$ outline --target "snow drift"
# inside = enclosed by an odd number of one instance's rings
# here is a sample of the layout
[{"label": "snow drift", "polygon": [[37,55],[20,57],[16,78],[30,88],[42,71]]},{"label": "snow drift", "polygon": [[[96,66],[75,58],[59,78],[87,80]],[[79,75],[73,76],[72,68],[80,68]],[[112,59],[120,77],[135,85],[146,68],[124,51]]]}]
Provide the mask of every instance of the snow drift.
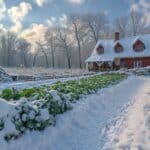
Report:
[{"label": "snow drift", "polygon": [[4,70],[4,68],[3,70],[1,66],[0,68],[0,83],[3,82],[8,82],[12,81],[12,79]]}]

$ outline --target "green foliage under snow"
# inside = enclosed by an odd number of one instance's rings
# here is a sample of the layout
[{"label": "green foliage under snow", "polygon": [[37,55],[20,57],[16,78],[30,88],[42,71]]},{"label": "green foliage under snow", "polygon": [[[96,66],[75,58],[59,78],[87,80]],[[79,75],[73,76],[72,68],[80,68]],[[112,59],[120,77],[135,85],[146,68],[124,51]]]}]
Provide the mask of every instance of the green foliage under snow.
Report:
[{"label": "green foliage under snow", "polygon": [[[45,129],[46,127],[51,125],[55,125],[56,122],[55,117],[56,115],[61,114],[71,109],[72,107],[72,103],[78,100],[81,96],[93,93],[99,89],[102,88],[106,87],[110,85],[118,83],[121,80],[127,76],[124,74],[105,74],[103,75],[96,75],[78,80],[73,80],[62,82],[59,81],[50,86],[33,87],[33,88],[21,90],[20,91],[15,89],[7,89],[3,90],[0,96],[2,98],[9,101],[16,101],[15,111],[11,114],[12,113],[8,114],[8,118],[10,116],[11,121],[17,131],[10,133],[6,133],[4,137],[6,141],[8,141],[12,139],[16,139],[19,137],[28,130],[36,130],[40,131]],[[0,119],[0,131],[4,129],[5,128],[3,119]]]}]

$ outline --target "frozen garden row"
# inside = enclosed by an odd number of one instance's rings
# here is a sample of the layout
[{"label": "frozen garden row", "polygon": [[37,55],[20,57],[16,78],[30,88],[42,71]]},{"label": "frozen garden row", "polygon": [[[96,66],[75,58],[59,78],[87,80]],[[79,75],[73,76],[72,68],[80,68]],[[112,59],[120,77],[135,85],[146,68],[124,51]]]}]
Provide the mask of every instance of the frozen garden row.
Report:
[{"label": "frozen garden row", "polygon": [[39,131],[43,130],[48,126],[55,126],[56,122],[56,116],[65,112],[72,109],[74,103],[82,97],[91,93],[95,93],[98,89],[106,87],[110,85],[115,84],[127,77],[125,74],[107,74],[103,75],[94,75],[86,78],[82,78],[78,80],[71,80],[62,82],[58,81],[50,86],[45,85],[37,87],[29,88],[30,89],[17,90],[13,88],[9,89],[4,89],[1,94],[0,105],[1,109],[0,120],[0,137],[2,137],[7,141],[13,139],[17,139],[23,134],[30,131]]}]

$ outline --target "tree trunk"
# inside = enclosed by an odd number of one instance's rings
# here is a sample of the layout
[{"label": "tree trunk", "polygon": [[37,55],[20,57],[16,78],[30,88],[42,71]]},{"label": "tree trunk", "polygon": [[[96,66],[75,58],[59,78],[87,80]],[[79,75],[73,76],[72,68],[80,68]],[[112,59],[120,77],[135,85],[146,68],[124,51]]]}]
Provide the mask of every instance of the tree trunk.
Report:
[{"label": "tree trunk", "polygon": [[67,44],[65,42],[66,55],[67,56],[68,68],[71,69],[71,59],[69,53]]},{"label": "tree trunk", "polygon": [[33,67],[35,67],[37,57],[37,53],[35,56],[34,54],[33,63]]},{"label": "tree trunk", "polygon": [[43,51],[45,58],[46,64],[46,68],[50,67],[49,66],[48,57],[46,53],[44,52]]},{"label": "tree trunk", "polygon": [[81,70],[82,68],[82,63],[81,54],[81,50],[80,41],[78,41],[78,46],[79,58],[79,64]]},{"label": "tree trunk", "polygon": [[67,58],[68,64],[68,68],[71,69],[71,61],[70,57]]},{"label": "tree trunk", "polygon": [[10,51],[8,46],[8,50],[7,54],[8,52],[7,61],[7,65],[9,68],[10,64]]},{"label": "tree trunk", "polygon": [[27,65],[26,54],[24,52],[23,55],[24,66],[27,67]]},{"label": "tree trunk", "polygon": [[79,59],[79,65],[80,69],[82,69],[82,65],[81,52],[81,46],[79,37],[76,25],[74,25],[75,27],[75,33],[78,47]]},{"label": "tree trunk", "polygon": [[52,55],[52,67],[53,69],[55,65],[54,62],[54,52],[53,47],[51,53],[52,53],[51,57]]}]

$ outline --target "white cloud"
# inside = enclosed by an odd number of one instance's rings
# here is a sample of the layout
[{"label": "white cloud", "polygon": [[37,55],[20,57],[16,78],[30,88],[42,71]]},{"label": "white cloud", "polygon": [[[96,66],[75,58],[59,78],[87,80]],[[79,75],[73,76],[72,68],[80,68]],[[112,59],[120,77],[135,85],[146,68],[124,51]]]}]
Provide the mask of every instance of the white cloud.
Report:
[{"label": "white cloud", "polygon": [[19,21],[17,22],[12,26],[10,27],[10,31],[17,33],[17,32],[21,31],[22,27],[21,21],[20,23]]},{"label": "white cloud", "polygon": [[147,22],[150,26],[150,5],[149,0],[140,0],[137,2],[132,4],[131,6],[131,10],[137,11],[138,12],[142,14],[143,14],[143,15],[146,19]]},{"label": "white cloud", "polygon": [[66,0],[69,2],[73,4],[78,4],[79,5],[84,3],[86,1],[84,0]]},{"label": "white cloud", "polygon": [[64,27],[67,27],[67,23],[68,19],[66,15],[64,14],[62,15],[61,16],[57,18],[55,17],[51,17],[51,18],[46,20],[47,24],[51,27],[56,27],[57,26],[66,28]]},{"label": "white cloud", "polygon": [[44,4],[45,2],[46,4],[47,0],[35,0],[36,4],[40,7],[42,7]]},{"label": "white cloud", "polygon": [[14,6],[9,9],[8,10],[8,14],[11,19],[11,21],[12,21],[14,25],[11,27],[11,31],[17,32],[21,30],[22,29],[22,25],[21,22],[23,19],[28,13],[32,8],[31,4],[26,2],[22,2],[18,5],[20,6]]},{"label": "white cloud", "polygon": [[7,30],[2,23],[1,25],[0,23],[0,33],[3,32],[7,31]]},{"label": "white cloud", "polygon": [[147,9],[149,9],[150,12],[150,4],[149,0],[140,0],[140,2],[139,2],[141,6]]},{"label": "white cloud", "polygon": [[131,8],[131,12],[133,10],[137,12],[139,11],[139,5],[135,4],[132,4]]},{"label": "white cloud", "polygon": [[21,37],[25,38],[25,39],[33,45],[32,49],[33,51],[36,45],[36,42],[40,40],[43,40],[44,38],[45,33],[47,29],[47,27],[45,25],[41,24],[31,24],[30,27],[22,31],[24,32],[21,33]]},{"label": "white cloud", "polygon": [[5,5],[4,0],[0,0],[0,20],[4,18],[6,10],[6,6]]}]

